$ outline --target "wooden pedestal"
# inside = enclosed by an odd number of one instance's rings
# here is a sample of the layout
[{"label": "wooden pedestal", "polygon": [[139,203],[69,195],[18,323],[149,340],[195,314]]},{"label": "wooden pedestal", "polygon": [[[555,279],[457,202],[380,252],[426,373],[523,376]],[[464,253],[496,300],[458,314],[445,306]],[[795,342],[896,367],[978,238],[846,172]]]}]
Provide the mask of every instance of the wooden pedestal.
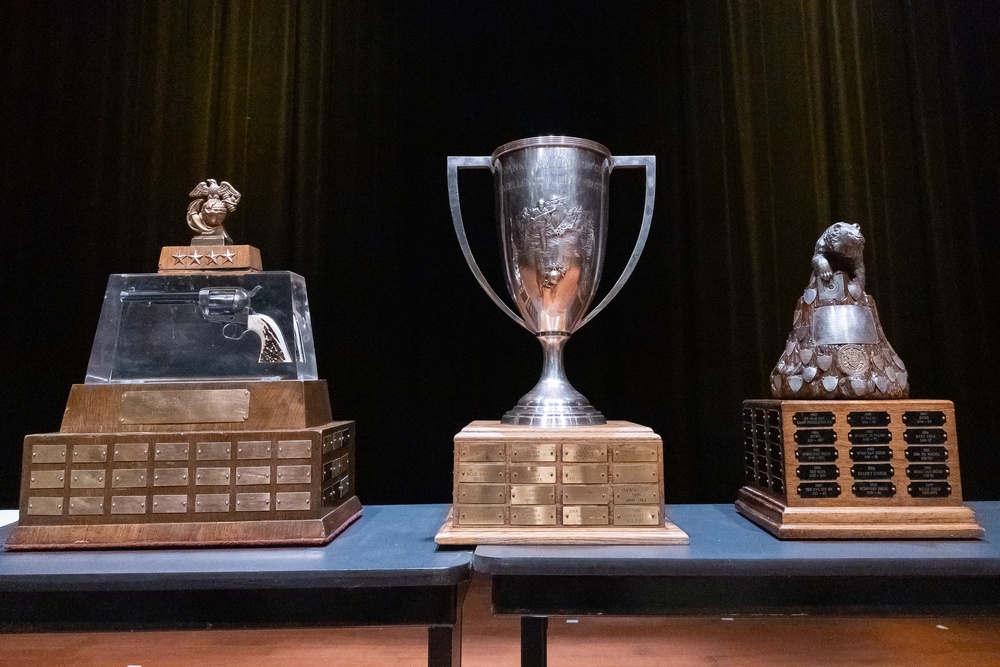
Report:
[{"label": "wooden pedestal", "polygon": [[664,517],[662,467],[662,440],[651,429],[622,421],[594,427],[544,428],[502,425],[498,422],[476,421],[455,436],[454,503],[451,513],[434,540],[439,544],[688,544],[688,536]]},{"label": "wooden pedestal", "polygon": [[744,402],[743,415],[746,485],[739,491],[736,510],[780,538],[802,539],[933,538],[982,538],[983,532],[970,509],[962,505],[961,487],[954,408],[950,401],[925,400],[845,401],[757,400]]},{"label": "wooden pedestal", "polygon": [[354,422],[332,421],[325,381],[281,381],[273,382],[168,383],[151,385],[74,385],[60,432],[25,437],[19,522],[4,546],[12,550],[203,546],[314,545],[326,543],[362,513],[354,492]]}]

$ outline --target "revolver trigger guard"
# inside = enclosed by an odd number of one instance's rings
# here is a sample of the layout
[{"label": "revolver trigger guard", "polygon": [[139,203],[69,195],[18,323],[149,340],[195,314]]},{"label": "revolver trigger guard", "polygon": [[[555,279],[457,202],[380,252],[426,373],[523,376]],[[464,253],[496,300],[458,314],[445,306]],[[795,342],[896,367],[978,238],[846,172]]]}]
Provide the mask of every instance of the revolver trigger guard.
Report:
[{"label": "revolver trigger guard", "polygon": [[224,337],[231,340],[240,340],[244,336],[248,329],[241,326],[235,323],[229,323],[224,326],[222,332]]}]

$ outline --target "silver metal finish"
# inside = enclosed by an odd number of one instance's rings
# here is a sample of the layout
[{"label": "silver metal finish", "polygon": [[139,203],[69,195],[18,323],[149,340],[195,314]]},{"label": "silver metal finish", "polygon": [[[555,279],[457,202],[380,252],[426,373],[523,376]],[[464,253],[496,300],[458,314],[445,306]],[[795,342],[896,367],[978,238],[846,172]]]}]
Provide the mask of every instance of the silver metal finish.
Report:
[{"label": "silver metal finish", "polygon": [[879,340],[878,332],[870,309],[864,306],[850,305],[831,305],[818,307],[814,310],[812,322],[812,332],[813,340],[816,345],[841,344],[877,344]]},{"label": "silver metal finish", "polygon": [[235,210],[242,195],[231,185],[225,181],[219,184],[213,179],[207,179],[194,188],[189,196],[195,199],[189,205],[186,217],[189,227],[199,234],[192,239],[191,245],[221,245],[232,244],[232,240],[224,228],[223,223],[227,215]]},{"label": "silver metal finish", "polygon": [[[520,140],[500,146],[490,157],[448,157],[449,195],[454,226],[463,253],[480,286],[501,310],[537,337],[543,348],[543,372],[538,384],[501,418],[503,423],[547,427],[605,424],[605,418],[567,380],[561,355],[567,338],[607,306],[632,274],[648,236],[655,194],[655,156],[612,156],[609,150],[596,142],[569,137],[547,136]],[[481,168],[493,171],[505,276],[517,313],[500,298],[483,276],[469,246],[461,213],[457,170],[464,168]],[[608,224],[608,183],[613,168],[640,168],[646,169],[646,190],[643,220],[635,247],[620,277],[597,307],[589,309],[601,278]]]}]

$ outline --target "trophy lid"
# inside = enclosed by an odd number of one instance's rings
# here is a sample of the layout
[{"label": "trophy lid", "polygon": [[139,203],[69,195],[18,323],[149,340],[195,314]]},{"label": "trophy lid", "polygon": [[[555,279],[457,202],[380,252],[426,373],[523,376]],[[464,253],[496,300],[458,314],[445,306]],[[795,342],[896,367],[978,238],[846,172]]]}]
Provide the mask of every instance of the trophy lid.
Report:
[{"label": "trophy lid", "polygon": [[495,161],[504,154],[524,148],[533,147],[557,147],[580,148],[597,152],[609,159],[613,156],[608,148],[597,142],[580,138],[556,135],[546,135],[516,140],[502,145],[494,151],[491,157],[491,163]]}]

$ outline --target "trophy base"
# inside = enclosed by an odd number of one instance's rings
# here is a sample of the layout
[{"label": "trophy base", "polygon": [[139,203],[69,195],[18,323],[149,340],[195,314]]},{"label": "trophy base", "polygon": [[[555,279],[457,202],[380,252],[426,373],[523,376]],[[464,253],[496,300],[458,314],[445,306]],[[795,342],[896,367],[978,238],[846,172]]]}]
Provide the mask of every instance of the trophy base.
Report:
[{"label": "trophy base", "polygon": [[688,544],[687,535],[664,517],[662,470],[662,440],[649,428],[621,421],[591,427],[543,428],[502,424],[493,420],[469,423],[455,438],[454,504],[451,514],[434,540],[439,544],[457,545],[480,544]]},{"label": "trophy base", "polygon": [[984,535],[971,510],[962,504],[954,405],[948,400],[749,400],[743,403],[745,484],[735,505],[740,513],[778,537],[791,539],[980,538]]}]

